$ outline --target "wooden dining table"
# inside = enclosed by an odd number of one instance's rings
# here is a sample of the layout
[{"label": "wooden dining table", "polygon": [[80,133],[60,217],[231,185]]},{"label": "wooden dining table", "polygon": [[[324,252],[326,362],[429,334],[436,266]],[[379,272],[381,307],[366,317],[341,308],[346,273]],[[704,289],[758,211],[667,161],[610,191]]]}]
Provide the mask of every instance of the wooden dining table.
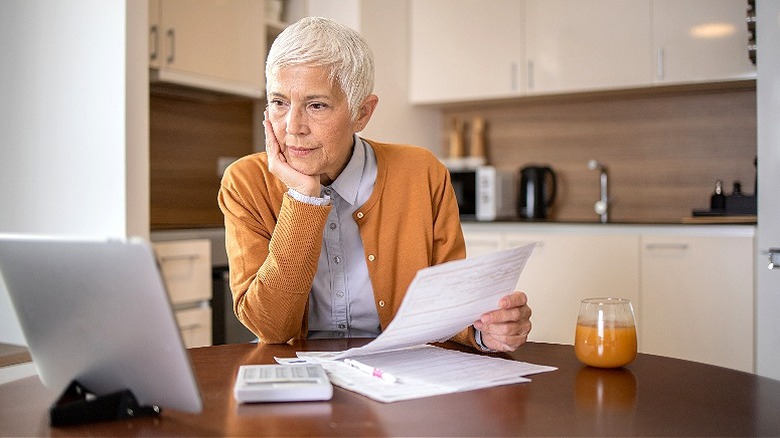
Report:
[{"label": "wooden dining table", "polygon": [[[35,376],[0,385],[0,436],[780,436],[780,382],[753,374],[694,362],[640,353],[629,366],[616,369],[599,369],[582,365],[576,358],[572,345],[529,343],[510,354],[497,354],[504,358],[557,367],[556,371],[531,376],[530,382],[391,403],[381,403],[337,387],[330,401],[256,404],[239,404],[233,399],[232,389],[239,365],[274,363],[274,357],[293,357],[298,351],[336,351],[363,345],[367,340],[312,340],[280,345],[234,344],[188,349],[204,406],[202,413],[190,414],[165,408],[159,416],[53,428],[49,425],[48,409],[58,396],[58,390],[44,387]],[[444,347],[464,349],[448,342]]]}]

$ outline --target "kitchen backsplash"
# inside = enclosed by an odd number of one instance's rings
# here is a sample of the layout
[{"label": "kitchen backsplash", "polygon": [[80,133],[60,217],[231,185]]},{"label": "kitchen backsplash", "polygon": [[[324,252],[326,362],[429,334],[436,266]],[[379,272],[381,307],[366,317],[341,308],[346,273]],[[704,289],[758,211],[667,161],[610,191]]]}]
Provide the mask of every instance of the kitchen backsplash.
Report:
[{"label": "kitchen backsplash", "polygon": [[[744,192],[752,194],[755,175],[753,163],[756,152],[756,101],[754,80],[737,83],[689,87],[543,97],[442,107],[441,148],[435,152],[444,158],[447,154],[450,127],[455,117],[469,124],[476,116],[485,120],[485,141],[490,162],[499,167],[516,171],[528,164],[549,164],[558,174],[558,195],[551,213],[551,221],[597,222],[599,218],[592,209],[599,196],[599,175],[588,167],[588,160],[595,159],[608,167],[611,199],[610,218],[611,222],[678,223],[694,209],[706,209],[717,179],[722,180],[725,193],[730,194],[733,181],[741,181]],[[222,216],[216,205],[219,162],[253,152],[253,102],[245,99],[208,101],[153,94],[150,99],[151,223],[153,229],[222,227]]]},{"label": "kitchen backsplash", "polygon": [[498,167],[518,170],[527,164],[548,164],[558,175],[558,194],[550,220],[598,222],[599,218],[593,210],[594,203],[599,197],[599,174],[588,168],[588,160],[595,159],[608,168],[611,204],[610,222],[627,222],[678,223],[694,209],[707,209],[717,180],[722,180],[725,194],[731,193],[733,181],[741,181],[743,193],[753,194],[755,177],[754,159],[756,154],[756,98],[754,80],[737,83],[667,88],[660,91],[639,90],[531,98],[500,102],[467,104],[443,107],[441,157],[447,154],[450,128],[456,118],[467,123],[477,117],[483,117],[486,123],[485,139],[490,163]]},{"label": "kitchen backsplash", "polygon": [[151,94],[150,100],[150,223],[152,230],[188,228],[219,227],[223,226],[223,217],[217,205],[217,194],[221,177],[219,171],[224,163],[253,151],[253,101],[241,98],[219,98],[215,96],[210,100],[201,98],[189,99],[185,97]]}]

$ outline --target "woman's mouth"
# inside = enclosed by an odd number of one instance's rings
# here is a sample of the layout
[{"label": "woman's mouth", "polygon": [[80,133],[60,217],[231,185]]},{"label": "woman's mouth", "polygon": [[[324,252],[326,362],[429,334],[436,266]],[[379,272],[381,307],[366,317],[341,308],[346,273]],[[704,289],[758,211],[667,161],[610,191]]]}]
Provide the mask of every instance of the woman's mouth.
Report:
[{"label": "woman's mouth", "polygon": [[312,149],[303,147],[298,147],[288,146],[286,150],[286,154],[297,157],[304,157],[308,155],[314,151],[316,149]]}]

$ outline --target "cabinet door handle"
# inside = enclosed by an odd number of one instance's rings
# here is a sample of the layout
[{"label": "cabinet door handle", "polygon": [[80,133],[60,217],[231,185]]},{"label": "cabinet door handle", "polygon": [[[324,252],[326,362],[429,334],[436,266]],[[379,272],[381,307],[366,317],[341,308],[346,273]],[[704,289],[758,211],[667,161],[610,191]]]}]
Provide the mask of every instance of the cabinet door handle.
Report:
[{"label": "cabinet door handle", "polygon": [[768,269],[780,269],[780,248],[771,248],[766,252],[769,260]]},{"label": "cabinet door handle", "polygon": [[685,250],[690,246],[686,243],[649,243],[644,246],[648,250]]},{"label": "cabinet door handle", "polygon": [[152,25],[150,31],[150,40],[153,41],[153,49],[150,53],[150,60],[153,61],[157,60],[159,49],[158,51],[159,45],[159,31],[157,25]]},{"label": "cabinet door handle", "polygon": [[160,261],[163,263],[171,261],[177,261],[186,260],[193,261],[199,259],[200,257],[199,255],[189,254],[185,254],[181,255],[176,255],[164,256],[160,257]]},{"label": "cabinet door handle", "polygon": [[182,325],[179,327],[181,332],[182,331],[191,331],[200,329],[203,325],[204,324],[196,323],[191,323],[193,324]]},{"label": "cabinet door handle", "polygon": [[174,62],[175,56],[175,32],[173,28],[169,29],[168,28],[167,34],[168,40],[169,38],[170,50],[169,55],[166,60],[167,64],[171,64]]},{"label": "cabinet door handle", "polygon": [[664,53],[664,49],[660,46],[657,51],[657,80],[663,80],[665,75],[665,68],[664,59],[665,61]]},{"label": "cabinet door handle", "polygon": [[518,81],[517,76],[517,65],[516,61],[511,63],[510,71],[511,91],[516,92],[518,87],[517,86]]},{"label": "cabinet door handle", "polygon": [[529,90],[533,90],[534,88],[534,64],[532,60],[527,61],[527,85]]}]

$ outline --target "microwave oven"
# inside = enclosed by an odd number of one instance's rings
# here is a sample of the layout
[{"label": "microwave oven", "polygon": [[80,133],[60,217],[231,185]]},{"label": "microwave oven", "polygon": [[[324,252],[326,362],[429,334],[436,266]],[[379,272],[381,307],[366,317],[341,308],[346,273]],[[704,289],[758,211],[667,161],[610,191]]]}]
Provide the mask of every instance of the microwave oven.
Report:
[{"label": "microwave oven", "polygon": [[481,166],[469,169],[450,170],[451,181],[456,195],[461,219],[466,220],[491,221],[516,217],[517,187],[515,172],[499,169],[492,166]]}]

